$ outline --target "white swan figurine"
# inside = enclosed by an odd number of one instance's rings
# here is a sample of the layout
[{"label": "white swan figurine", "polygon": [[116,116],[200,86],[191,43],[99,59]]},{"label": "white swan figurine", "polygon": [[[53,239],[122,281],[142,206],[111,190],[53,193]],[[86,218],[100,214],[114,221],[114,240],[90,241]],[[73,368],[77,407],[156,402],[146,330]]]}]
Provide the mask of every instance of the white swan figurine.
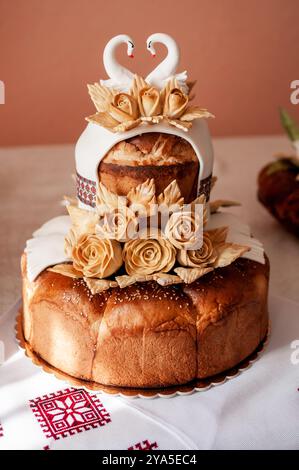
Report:
[{"label": "white swan figurine", "polygon": [[115,51],[118,46],[123,43],[127,44],[127,55],[130,57],[134,57],[133,53],[134,49],[134,43],[130,36],[123,34],[114,37],[108,42],[104,50],[103,55],[103,61],[105,69],[107,74],[110,78],[106,80],[100,80],[101,85],[112,88],[122,91],[129,91],[134,75],[132,72],[118,63],[115,57]]},{"label": "white swan figurine", "polygon": [[166,57],[146,78],[146,82],[160,89],[162,89],[170,78],[174,76],[177,80],[179,85],[185,93],[188,93],[188,85],[186,84],[187,76],[186,71],[176,74],[177,67],[180,59],[180,50],[175,40],[169,35],[162,33],[155,33],[148,37],[146,44],[147,44],[147,49],[155,58],[156,52],[154,46],[155,43],[162,43],[167,47],[168,53]]}]

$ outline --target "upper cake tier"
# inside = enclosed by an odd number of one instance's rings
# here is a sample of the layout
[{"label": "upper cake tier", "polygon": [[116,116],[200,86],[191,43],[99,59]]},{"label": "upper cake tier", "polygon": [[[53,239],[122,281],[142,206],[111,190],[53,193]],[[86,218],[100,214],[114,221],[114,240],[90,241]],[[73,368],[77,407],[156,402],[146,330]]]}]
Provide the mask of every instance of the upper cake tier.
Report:
[{"label": "upper cake tier", "polygon": [[116,62],[115,53],[116,47],[123,43],[127,45],[127,54],[132,57],[134,43],[128,35],[119,35],[109,41],[104,49],[103,60],[109,79],[88,85],[88,90],[97,112],[86,118],[89,123],[77,142],[76,149],[77,194],[81,208],[90,209],[95,207],[97,187],[100,180],[109,189],[119,195],[126,195],[129,190],[149,179],[154,179],[158,194],[176,179],[186,203],[203,193],[208,201],[213,165],[213,152],[210,135],[205,119],[213,116],[207,110],[193,104],[191,91],[194,83],[187,80],[187,72],[177,73],[177,68],[179,61],[179,49],[174,39],[164,34],[160,33],[151,36],[148,42],[148,50],[155,56],[154,42],[162,42],[168,48],[168,56],[145,78],[136,75]]},{"label": "upper cake tier", "polygon": [[211,179],[213,167],[213,150],[210,136],[206,122],[202,119],[194,122],[188,133],[178,128],[169,126],[164,123],[153,125],[146,123],[129,131],[122,133],[113,133],[93,123],[89,123],[77,142],[76,149],[77,194],[81,208],[91,208],[95,206],[96,187],[100,179],[111,191],[123,196],[132,188],[150,178],[154,178],[157,189],[159,193],[172,181],[176,179],[185,198],[188,203],[198,195],[204,193],[209,198]]}]

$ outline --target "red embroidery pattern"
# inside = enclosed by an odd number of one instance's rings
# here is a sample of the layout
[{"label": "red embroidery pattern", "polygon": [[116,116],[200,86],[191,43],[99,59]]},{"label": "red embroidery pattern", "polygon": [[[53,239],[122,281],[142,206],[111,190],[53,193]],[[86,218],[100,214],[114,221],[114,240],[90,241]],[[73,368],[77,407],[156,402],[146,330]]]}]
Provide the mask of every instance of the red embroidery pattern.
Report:
[{"label": "red embroidery pattern", "polygon": [[4,436],[3,428],[0,422],[0,438]]},{"label": "red embroidery pattern", "polygon": [[[83,177],[77,173],[76,175],[77,189],[77,196],[80,201],[84,204],[95,208],[96,202],[96,182]],[[211,187],[212,175],[209,176],[202,180],[201,179],[198,195],[205,194],[207,202],[209,199]]]},{"label": "red embroidery pattern", "polygon": [[209,201],[211,188],[212,178],[212,174],[207,177],[201,180],[200,183],[200,187],[198,193],[198,195],[205,194],[206,198],[206,201]]},{"label": "red embroidery pattern", "polygon": [[83,177],[77,173],[76,177],[77,187],[77,196],[79,200],[83,203],[92,207],[95,207],[96,199],[96,182]]},{"label": "red embroidery pattern", "polygon": [[96,395],[91,395],[83,389],[75,389],[71,388],[30,400],[30,406],[40,425],[47,438],[53,438],[57,440],[61,437],[71,436],[79,432],[100,426],[104,426],[111,421],[110,416]]},{"label": "red embroidery pattern", "polygon": [[138,443],[128,448],[128,450],[142,450],[146,451],[148,450],[157,449],[158,447],[157,442],[150,443],[150,441],[149,440],[145,440],[143,441]]}]

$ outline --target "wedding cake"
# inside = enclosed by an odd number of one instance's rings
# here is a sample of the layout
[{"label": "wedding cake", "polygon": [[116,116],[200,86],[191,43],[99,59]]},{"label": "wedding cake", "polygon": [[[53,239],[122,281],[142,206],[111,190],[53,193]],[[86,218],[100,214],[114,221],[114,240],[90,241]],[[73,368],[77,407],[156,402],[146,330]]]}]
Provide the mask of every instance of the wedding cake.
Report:
[{"label": "wedding cake", "polygon": [[110,78],[87,86],[97,112],[87,118],[88,124],[77,143],[75,152],[76,168],[77,198],[64,198],[68,215],[57,217],[45,223],[28,241],[22,258],[23,300],[22,326],[27,348],[56,370],[90,383],[124,387],[145,388],[174,386],[213,376],[234,367],[255,351],[267,334],[268,322],[267,300],[269,265],[261,243],[252,236],[249,226],[223,208],[236,204],[226,200],[211,200],[210,193],[216,179],[213,175],[213,150],[206,120],[213,117],[207,110],[193,104],[192,82],[188,81],[186,72],[178,73],[179,49],[175,41],[167,35],[160,33],[148,37],[147,50],[155,56],[154,43],[163,42],[169,50],[166,59],[144,79],[117,64],[114,53],[119,44],[126,43],[128,55],[133,56],[134,42],[129,36],[121,35],[110,40],[104,50],[104,65]]}]

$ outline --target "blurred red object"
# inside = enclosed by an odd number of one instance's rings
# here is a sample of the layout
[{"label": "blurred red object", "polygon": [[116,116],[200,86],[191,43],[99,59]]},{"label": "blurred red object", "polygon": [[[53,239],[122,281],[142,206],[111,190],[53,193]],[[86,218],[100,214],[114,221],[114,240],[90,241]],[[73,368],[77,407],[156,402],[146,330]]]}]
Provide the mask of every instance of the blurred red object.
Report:
[{"label": "blurred red object", "polygon": [[299,236],[299,142],[299,126],[284,109],[280,109],[280,115],[281,123],[289,138],[295,150],[295,155],[279,156],[276,161],[270,163],[260,171],[258,179],[258,199],[286,228],[297,236]]}]

